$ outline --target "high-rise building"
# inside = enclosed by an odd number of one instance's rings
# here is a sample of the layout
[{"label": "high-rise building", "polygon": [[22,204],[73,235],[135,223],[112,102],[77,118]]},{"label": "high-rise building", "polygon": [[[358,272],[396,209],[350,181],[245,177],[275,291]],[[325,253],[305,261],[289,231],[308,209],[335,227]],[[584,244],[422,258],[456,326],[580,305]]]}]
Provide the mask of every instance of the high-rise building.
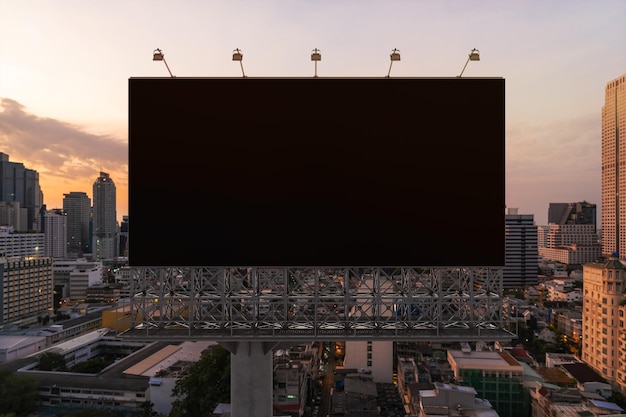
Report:
[{"label": "high-rise building", "polygon": [[569,265],[579,265],[584,263],[598,261],[602,254],[602,248],[596,230],[596,205],[584,201],[575,203],[550,203],[548,215],[549,225],[538,228],[539,254],[544,260],[555,261]]},{"label": "high-rise building", "polygon": [[93,185],[93,237],[92,252],[96,260],[109,259],[115,259],[118,255],[118,235],[116,205],[116,188],[114,183],[108,173],[100,172],[100,176],[96,180]]},{"label": "high-rise building", "polygon": [[130,216],[126,215],[122,217],[122,222],[120,226],[120,231],[119,252],[119,256],[124,257],[128,257],[128,237],[129,227],[129,217]]},{"label": "high-rise building", "polygon": [[616,381],[620,391],[623,393],[626,392],[626,320],[623,318],[626,317],[626,305],[622,302],[619,307],[618,313],[620,318],[618,322],[618,344],[620,348],[620,351],[618,360],[617,375]]},{"label": "high-rise building", "polygon": [[539,259],[538,250],[538,229],[534,221],[534,216],[531,214],[518,214],[518,208],[507,208],[505,214],[505,265],[503,269],[503,288],[523,288],[537,284]]},{"label": "high-rise building", "polygon": [[616,257],[610,257],[607,261],[600,263],[591,263],[583,265],[583,290],[582,357],[583,361],[596,371],[604,378],[615,386],[619,385],[624,386],[624,380],[626,373],[622,360],[625,348],[620,342],[620,334],[623,330],[624,324],[623,310],[619,309],[624,300],[624,290],[626,290],[626,265]]},{"label": "high-rise building", "polygon": [[39,184],[39,175],[37,171],[26,168],[22,163],[14,162],[10,162],[7,154],[0,152],[0,202],[13,203],[19,203],[18,208],[25,209],[26,218],[25,223],[21,222],[17,224],[7,224],[14,227],[16,231],[40,231],[39,220],[39,215],[43,202],[43,194]]},{"label": "high-rise building", "polygon": [[90,246],[91,239],[90,235],[91,203],[91,199],[83,192],[72,192],[64,194],[63,205],[63,209],[66,214],[67,222],[67,256],[73,259],[80,258],[86,253],[91,253]]},{"label": "high-rise building", "polygon": [[626,132],[626,73],[607,83],[605,89],[605,102],[602,108],[602,172],[601,176],[602,192],[602,240],[603,248],[602,252],[604,256],[610,256],[615,253],[622,258],[622,252],[626,253],[626,136],[623,132]]},{"label": "high-rise building", "polygon": [[584,202],[560,203],[550,203],[548,213],[548,223],[561,225],[580,224],[593,225],[595,232],[596,224],[596,205],[583,201]]},{"label": "high-rise building", "polygon": [[28,209],[20,207],[19,201],[11,202],[0,201],[0,225],[12,227],[14,230],[23,231],[28,230],[27,219],[28,221]]},{"label": "high-rise building", "polygon": [[55,209],[51,210],[46,210],[42,212],[42,217],[41,222],[45,240],[44,245],[44,252],[45,256],[58,259],[63,259],[67,257],[67,244],[66,221],[66,216],[62,209]]}]

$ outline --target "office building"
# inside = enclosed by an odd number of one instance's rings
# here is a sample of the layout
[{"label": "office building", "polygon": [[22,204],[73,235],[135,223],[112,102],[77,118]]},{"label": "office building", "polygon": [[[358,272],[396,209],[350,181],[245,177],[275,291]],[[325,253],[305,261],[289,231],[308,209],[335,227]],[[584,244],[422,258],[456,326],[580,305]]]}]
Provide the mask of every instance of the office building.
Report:
[{"label": "office building", "polygon": [[128,244],[129,218],[128,214],[122,217],[122,221],[120,225],[119,248],[119,257],[128,257]]},{"label": "office building", "polygon": [[102,262],[96,261],[88,261],[84,258],[80,258],[75,260],[55,260],[53,266],[53,273],[55,290],[60,294],[62,298],[73,302],[86,300],[87,296],[87,289],[92,286],[102,283],[103,275],[103,269]]},{"label": "office building", "polygon": [[64,194],[63,205],[63,209],[66,214],[67,230],[67,256],[73,259],[82,257],[85,253],[91,253],[90,246],[91,239],[90,234],[91,206],[91,199],[83,192],[72,192]]},{"label": "office building", "polygon": [[542,259],[552,261],[556,261],[568,265],[580,264],[598,261],[602,255],[602,248],[594,225],[590,224],[549,224],[549,225],[538,229],[538,241],[543,243],[539,246],[538,252]]},{"label": "office building", "polygon": [[606,83],[605,89],[605,102],[602,108],[602,172],[601,176],[602,198],[602,252],[604,256],[610,256],[616,252],[622,258],[622,252],[626,252],[626,195],[624,191],[626,184],[626,170],[624,166],[626,162],[626,135],[623,134],[626,130],[626,73]]},{"label": "office building", "polygon": [[15,231],[12,227],[6,226],[0,226],[0,257],[13,258],[21,259],[27,257],[33,257],[38,258],[44,256],[44,246],[45,238],[43,233],[15,233]]},{"label": "office building", "polygon": [[619,314],[624,314],[624,310],[620,310],[620,305],[624,300],[624,292],[626,288],[626,265],[615,256],[602,263],[592,263],[583,265],[583,290],[582,357],[583,361],[614,386],[623,385],[626,377],[626,371],[624,367],[623,346],[620,346],[620,324],[623,328],[624,317]]},{"label": "office building", "polygon": [[626,317],[626,303],[622,303],[618,308],[618,344],[619,348],[618,357],[618,362],[616,384],[619,388],[620,392],[626,393]]},{"label": "office building", "polygon": [[534,216],[531,214],[518,214],[518,208],[507,208],[505,212],[505,265],[503,269],[503,288],[523,288],[537,284],[539,259],[538,248],[538,229],[534,221]]},{"label": "office building", "polygon": [[0,201],[0,225],[12,227],[15,230],[22,230],[20,231],[28,230],[27,222],[28,218],[28,209],[20,207],[20,203],[16,201],[14,202],[10,202]]},{"label": "office building", "polygon": [[583,201],[584,202],[560,203],[550,203],[548,213],[548,223],[562,225],[580,224],[593,225],[595,232],[596,224],[596,205]]},{"label": "office building", "polygon": [[114,183],[108,173],[100,172],[100,176],[96,180],[93,185],[93,237],[92,252],[96,260],[110,259],[118,258],[118,235],[116,205],[116,188]]},{"label": "office building", "polygon": [[44,256],[44,233],[15,233],[11,227],[5,226],[0,226],[0,324],[6,323],[43,314],[53,307],[53,296],[52,259]]},{"label": "office building", "polygon": [[38,223],[39,215],[43,202],[43,194],[39,182],[39,175],[37,171],[27,168],[21,163],[9,161],[9,155],[0,152],[0,202],[13,203],[20,203],[13,207],[24,209],[26,217],[25,223],[11,224],[17,231],[41,231]]},{"label": "office building", "polygon": [[549,261],[554,261],[569,265],[580,265],[584,263],[599,261],[602,255],[602,248],[596,228],[596,205],[585,201],[569,203],[550,203],[548,214],[549,225],[538,227],[538,234],[539,254],[542,259]]},{"label": "office building", "polygon": [[24,259],[0,257],[0,324],[49,313],[53,306],[53,295],[52,262],[51,258],[30,258]]},{"label": "office building", "polygon": [[44,234],[45,243],[44,244],[44,255],[51,258],[62,259],[67,257],[67,240],[66,217],[62,209],[55,209],[53,210],[45,210],[42,212],[41,223]]}]

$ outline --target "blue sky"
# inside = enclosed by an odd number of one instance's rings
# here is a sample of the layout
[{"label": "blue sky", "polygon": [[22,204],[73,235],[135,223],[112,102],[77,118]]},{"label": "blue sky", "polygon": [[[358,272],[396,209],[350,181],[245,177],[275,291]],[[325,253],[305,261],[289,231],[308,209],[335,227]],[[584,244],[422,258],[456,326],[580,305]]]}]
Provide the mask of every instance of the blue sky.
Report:
[{"label": "blue sky", "polygon": [[[235,47],[242,49],[245,75],[281,77],[314,75],[310,52],[317,47],[323,55],[318,67],[318,76],[386,76],[391,49],[400,49],[401,61],[393,64],[391,76],[414,77],[453,77],[459,74],[472,47],[480,51],[481,61],[469,63],[463,76],[505,77],[506,83],[506,205],[534,215],[538,224],[546,224],[549,202],[589,201],[600,206],[600,179],[601,111],[606,83],[626,72],[626,2],[622,0],[579,1],[403,0],[375,1],[366,0],[150,1],[145,0],[94,2],[62,0],[44,1],[3,0],[0,4],[0,151],[40,173],[45,203],[51,208],[62,206],[63,192],[84,191],[91,195],[91,187],[100,170],[109,172],[118,187],[118,218],[127,213],[128,157],[128,78],[169,76],[164,64],[152,61],[152,50],[162,48],[171,71],[178,77],[241,77],[241,67],[230,58]],[[479,135],[470,134],[467,140],[480,140]]]}]

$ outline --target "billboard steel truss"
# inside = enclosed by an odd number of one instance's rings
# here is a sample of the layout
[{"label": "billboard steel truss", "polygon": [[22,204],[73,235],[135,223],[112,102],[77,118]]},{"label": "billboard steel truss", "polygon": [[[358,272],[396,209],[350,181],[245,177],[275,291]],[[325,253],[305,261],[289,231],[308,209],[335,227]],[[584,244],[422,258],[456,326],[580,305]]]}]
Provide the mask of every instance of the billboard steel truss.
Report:
[{"label": "billboard steel truss", "polygon": [[131,267],[131,327],[123,335],[129,338],[187,340],[209,339],[219,341],[277,341],[346,340],[484,341],[507,340],[513,339],[503,301],[502,268],[482,267],[367,268],[249,268],[185,267]]}]

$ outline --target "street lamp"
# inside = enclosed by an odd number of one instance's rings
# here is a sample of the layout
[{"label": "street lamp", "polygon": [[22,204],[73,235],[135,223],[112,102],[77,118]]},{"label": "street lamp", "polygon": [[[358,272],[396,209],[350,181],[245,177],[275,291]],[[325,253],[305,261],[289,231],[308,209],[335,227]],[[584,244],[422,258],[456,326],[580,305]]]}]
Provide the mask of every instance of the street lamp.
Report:
[{"label": "street lamp", "polygon": [[479,61],[480,59],[479,52],[480,51],[475,48],[471,50],[467,60],[461,72],[458,76],[459,77],[461,77],[469,61]]},{"label": "street lamp", "polygon": [[400,52],[398,49],[394,48],[392,51],[392,53],[390,55],[390,64],[387,76],[385,77],[389,77],[390,75],[391,68],[394,61],[400,61]]},{"label": "street lamp", "polygon": [[242,61],[243,55],[241,51],[238,48],[233,51],[232,60],[235,61],[239,61],[240,63],[241,68],[243,77],[245,78],[246,77],[243,66]]},{"label": "street lamp", "polygon": [[315,72],[314,77],[318,77],[317,72],[317,62],[320,61],[321,61],[321,55],[320,51],[316,48],[312,51],[311,57],[311,61],[314,61],[315,63]]},{"label": "street lamp", "polygon": [[161,50],[157,48],[157,49],[154,50],[153,55],[153,61],[163,61],[171,77],[173,78],[175,77],[170,70],[168,65]]}]

